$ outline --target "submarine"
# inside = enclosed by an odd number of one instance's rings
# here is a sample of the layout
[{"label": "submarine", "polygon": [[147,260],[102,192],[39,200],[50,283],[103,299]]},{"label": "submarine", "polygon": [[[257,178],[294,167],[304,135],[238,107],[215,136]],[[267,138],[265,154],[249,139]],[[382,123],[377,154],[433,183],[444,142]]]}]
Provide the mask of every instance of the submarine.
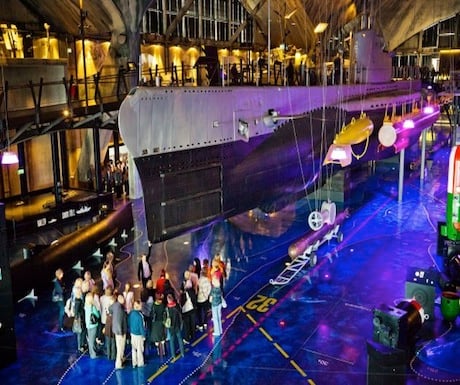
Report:
[{"label": "submarine", "polygon": [[378,49],[379,38],[371,29],[357,34],[357,67],[366,75],[361,83],[317,86],[242,86],[208,87],[154,87],[142,86],[132,89],[120,106],[118,120],[121,136],[136,166],[142,188],[149,239],[153,242],[160,242],[217,221],[257,208],[265,212],[274,212],[318,187],[324,176],[333,174],[339,168],[334,160],[324,163],[326,153],[343,126],[364,113],[374,128],[365,142],[349,143],[350,153],[357,154],[345,165],[352,167],[360,162],[391,157],[417,141],[422,130],[437,119],[440,109],[413,129],[403,132],[397,146],[382,146],[378,138],[378,132],[383,123],[386,111],[390,105],[398,111],[411,111],[411,106],[421,101],[421,83],[413,80],[393,81],[391,77],[391,58],[389,54]]}]

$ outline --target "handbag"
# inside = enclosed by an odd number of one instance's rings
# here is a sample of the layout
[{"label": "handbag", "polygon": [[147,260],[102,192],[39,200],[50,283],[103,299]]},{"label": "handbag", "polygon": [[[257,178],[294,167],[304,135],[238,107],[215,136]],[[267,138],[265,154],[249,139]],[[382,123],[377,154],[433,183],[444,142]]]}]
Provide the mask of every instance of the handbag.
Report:
[{"label": "handbag", "polygon": [[68,298],[65,305],[65,313],[70,319],[70,317],[74,317],[74,305],[71,299],[72,298]]},{"label": "handbag", "polygon": [[100,320],[99,316],[92,311],[90,315],[90,320],[91,324],[98,324]]},{"label": "handbag", "polygon": [[186,290],[185,293],[186,299],[184,304],[182,307],[182,313],[186,313],[194,309],[193,303],[188,292]]},{"label": "handbag", "polygon": [[82,332],[82,328],[81,319],[80,317],[75,317],[73,322],[72,325],[72,331],[75,333],[80,333]]},{"label": "handbag", "polygon": [[222,301],[221,305],[222,303],[222,308],[227,308],[227,303],[224,297],[222,297]]},{"label": "handbag", "polygon": [[53,289],[52,296],[52,302],[58,302],[63,300],[63,298],[62,294],[58,293],[57,293],[55,289]]},{"label": "handbag", "polygon": [[96,314],[92,313],[91,312],[90,319],[91,324],[97,324],[99,322],[99,318]]},{"label": "handbag", "polygon": [[165,314],[166,316],[164,317],[163,324],[165,328],[170,328],[171,326],[171,318],[169,314],[169,311],[167,310],[166,309]]}]

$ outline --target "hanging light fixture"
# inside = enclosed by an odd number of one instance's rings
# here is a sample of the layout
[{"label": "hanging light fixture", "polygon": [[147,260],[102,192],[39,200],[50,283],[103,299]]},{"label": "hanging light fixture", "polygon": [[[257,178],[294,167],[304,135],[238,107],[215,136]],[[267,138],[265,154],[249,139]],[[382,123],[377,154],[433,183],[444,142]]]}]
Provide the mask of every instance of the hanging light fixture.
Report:
[{"label": "hanging light fixture", "polygon": [[16,153],[11,151],[4,151],[2,155],[1,164],[4,165],[8,165],[17,164],[20,162]]}]

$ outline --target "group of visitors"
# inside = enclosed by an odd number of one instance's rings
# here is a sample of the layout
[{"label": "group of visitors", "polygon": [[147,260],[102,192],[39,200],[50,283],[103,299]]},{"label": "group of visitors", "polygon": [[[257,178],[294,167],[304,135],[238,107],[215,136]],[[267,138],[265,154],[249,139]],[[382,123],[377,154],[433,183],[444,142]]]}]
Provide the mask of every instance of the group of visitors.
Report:
[{"label": "group of visitors", "polygon": [[115,284],[115,276],[114,255],[112,251],[107,252],[101,271],[102,294],[90,271],[75,280],[69,297],[64,304],[66,294],[62,269],[57,269],[53,292],[53,299],[58,305],[58,328],[63,330],[65,313],[72,321],[72,330],[76,337],[77,350],[82,353],[88,351],[90,357],[95,358],[102,355],[115,362],[115,369],[121,369],[125,364],[125,355],[126,345],[131,346],[132,367],[144,367],[144,355],[156,354],[162,359],[169,356],[174,359],[177,353],[184,357],[184,345],[189,344],[195,337],[195,332],[206,332],[209,318],[212,318],[214,336],[220,336],[222,332],[221,308],[226,306],[224,297],[223,286],[226,275],[225,265],[219,255],[215,256],[210,265],[208,260],[201,261],[197,257],[183,274],[183,280],[178,293],[173,287],[165,270],[161,270],[158,278],[154,281],[152,268],[149,260],[151,245],[149,243],[149,253],[141,255],[138,266],[137,276],[140,282],[140,292],[135,294],[132,283],[128,281],[124,283],[122,291]]},{"label": "group of visitors", "polygon": [[102,167],[102,180],[105,191],[110,192],[114,192],[117,198],[121,198],[124,193],[127,197],[129,194],[129,183],[128,166],[126,160],[118,160],[114,163],[111,159]]}]

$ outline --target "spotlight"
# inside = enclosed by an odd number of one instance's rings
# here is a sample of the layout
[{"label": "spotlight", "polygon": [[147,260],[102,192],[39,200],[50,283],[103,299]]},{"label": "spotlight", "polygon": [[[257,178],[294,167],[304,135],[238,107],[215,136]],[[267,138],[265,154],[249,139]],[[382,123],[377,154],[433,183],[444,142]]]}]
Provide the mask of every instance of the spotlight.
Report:
[{"label": "spotlight", "polygon": [[332,144],[329,149],[323,162],[323,165],[331,163],[335,164],[339,164],[343,167],[347,166],[351,163],[352,159],[352,154],[351,145],[338,145]]},{"label": "spotlight", "polygon": [[408,120],[404,120],[403,125],[403,129],[413,129],[415,126],[414,121],[411,119],[406,119]]},{"label": "spotlight", "polygon": [[137,67],[136,63],[130,61],[130,62],[127,63],[128,71],[134,71],[138,68]]},{"label": "spotlight", "polygon": [[423,108],[423,113],[426,114],[432,114],[434,111],[434,107],[430,105]]}]

